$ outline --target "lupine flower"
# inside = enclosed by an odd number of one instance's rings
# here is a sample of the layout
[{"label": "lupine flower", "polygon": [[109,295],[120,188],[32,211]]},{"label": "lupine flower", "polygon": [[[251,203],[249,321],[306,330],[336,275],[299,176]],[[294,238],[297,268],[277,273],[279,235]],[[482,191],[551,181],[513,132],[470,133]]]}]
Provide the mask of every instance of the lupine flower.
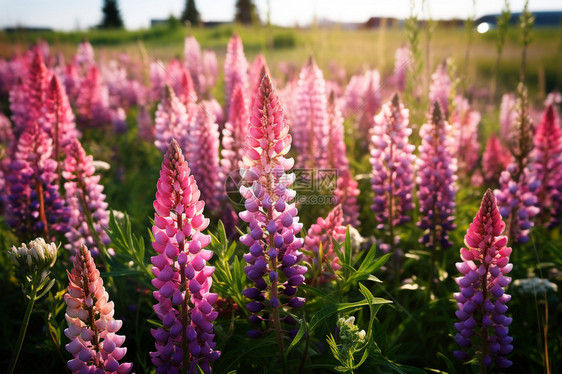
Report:
[{"label": "lupine flower", "polygon": [[31,274],[38,271],[40,272],[53,266],[57,257],[57,251],[58,249],[55,243],[51,243],[47,244],[43,238],[39,237],[28,244],[22,243],[21,247],[17,247],[13,246],[8,252],[10,259],[15,266],[22,268],[24,268],[27,273]]},{"label": "lupine flower", "polygon": [[334,277],[334,273],[342,267],[333,246],[333,239],[343,244],[346,234],[346,228],[343,224],[343,213],[341,205],[337,205],[334,209],[333,208],[325,219],[319,217],[316,224],[311,225],[304,240],[304,250],[312,252],[312,256],[308,256],[308,260],[311,264],[314,272],[312,284],[314,284],[318,276],[320,281],[325,282]]},{"label": "lupine flower", "polygon": [[64,88],[57,76],[53,76],[46,95],[45,102],[45,107],[43,117],[41,122],[41,127],[50,135],[54,142],[54,151],[53,158],[58,162],[63,151],[70,143],[80,135],[76,128],[74,115]]},{"label": "lupine flower", "polygon": [[449,103],[451,91],[451,81],[450,79],[446,61],[443,61],[437,68],[431,77],[432,82],[431,83],[429,93],[429,98],[432,108],[436,101],[440,104],[443,119],[447,121],[449,119],[450,111],[450,107]]},{"label": "lupine flower", "polygon": [[188,70],[182,68],[181,78],[179,84],[175,86],[175,92],[177,96],[180,100],[186,107],[196,102],[197,102],[197,93],[195,89],[193,81],[190,74]]},{"label": "lupine flower", "polygon": [[52,157],[52,140],[34,121],[33,125],[27,127],[17,141],[16,146],[11,158],[6,177],[6,181],[8,193],[7,222],[13,228],[17,229],[20,235],[27,236],[36,236],[43,235],[50,241],[52,232],[63,232],[67,231],[68,211],[59,193],[57,169],[58,164]]},{"label": "lupine flower", "polygon": [[485,150],[482,157],[482,166],[484,174],[484,178],[487,183],[491,183],[493,181],[497,181],[502,170],[504,170],[509,159],[508,151],[503,148],[499,140],[495,134],[492,134],[489,139]]},{"label": "lupine flower", "polygon": [[208,213],[217,210],[218,201],[217,196],[220,190],[219,179],[219,135],[218,126],[215,122],[213,117],[208,113],[204,107],[197,106],[193,115],[189,129],[189,136],[186,142],[186,149],[185,154],[190,166],[191,171],[200,188],[201,194],[201,199],[206,202]]},{"label": "lupine flower", "polygon": [[72,341],[65,345],[66,350],[75,357],[66,364],[73,373],[104,373],[129,373],[132,368],[132,363],[119,363],[126,353],[127,349],[122,346],[125,340],[125,336],[116,334],[122,326],[122,321],[114,319],[114,305],[104,287],[102,278],[87,247],[81,245],[74,258],[72,272],[67,272],[69,281],[68,291],[64,296],[67,307],[65,316],[69,327],[63,332]]},{"label": "lupine flower", "polygon": [[[299,265],[303,257],[299,250],[303,244],[303,240],[295,237],[303,227],[298,221],[297,210],[292,202],[296,193],[288,187],[294,182],[294,174],[286,175],[293,165],[293,159],[284,158],[291,146],[291,135],[276,93],[273,89],[269,76],[265,75],[256,96],[250,121],[250,134],[246,138],[244,161],[245,168],[240,172],[250,187],[240,186],[240,192],[245,199],[246,210],[240,213],[240,218],[249,224],[250,233],[242,236],[239,240],[251,250],[243,256],[248,265],[244,268],[247,276],[256,286],[243,291],[244,295],[253,300],[245,306],[252,314],[250,322],[259,323],[269,316],[269,320],[274,323],[276,334],[281,338],[279,307],[286,305],[295,308],[301,307],[305,302],[304,298],[295,296],[299,285],[303,284],[307,267]],[[263,333],[259,330],[251,330],[249,336],[258,337]],[[292,318],[284,321],[295,323]],[[263,317],[259,314],[264,310]]]},{"label": "lupine flower", "polygon": [[109,107],[107,87],[102,83],[98,68],[96,66],[92,66],[83,80],[82,80],[77,99],[77,107],[78,119],[80,123],[86,126],[99,127],[107,124],[111,121]]},{"label": "lupine flower", "polygon": [[30,242],[27,246],[24,242],[20,248],[13,246],[8,252],[10,259],[17,269],[23,272],[24,280],[22,283],[22,289],[28,300],[26,311],[23,317],[17,342],[12,346],[13,354],[7,373],[13,373],[18,360],[35,302],[47,294],[54,284],[56,279],[49,279],[50,271],[56,261],[58,248],[55,243],[51,243],[47,244],[43,238],[40,237]]},{"label": "lupine flower", "polygon": [[77,99],[81,80],[78,70],[76,59],[75,57],[72,61],[65,66],[64,72],[62,75],[62,80],[64,84],[65,89],[72,104],[75,104]]},{"label": "lupine flower", "polygon": [[504,357],[514,349],[511,343],[513,339],[508,336],[508,326],[513,322],[511,318],[505,316],[510,295],[504,293],[504,288],[510,284],[511,278],[504,276],[509,273],[514,266],[508,262],[512,249],[506,246],[508,238],[501,235],[506,228],[492,192],[488,189],[485,194],[480,208],[474,220],[467,231],[464,240],[466,247],[461,249],[460,253],[462,261],[456,264],[457,269],[464,275],[456,279],[460,292],[454,295],[458,308],[456,315],[461,321],[455,324],[456,333],[455,340],[463,350],[453,352],[456,357],[464,361],[477,355],[480,365],[490,366],[494,361],[500,367],[505,368],[511,366],[512,362]]},{"label": "lupine flower", "polygon": [[395,242],[395,232],[393,228],[411,220],[407,213],[413,209],[414,165],[415,157],[413,153],[415,146],[410,144],[408,139],[412,131],[409,125],[409,112],[399,101],[398,95],[396,93],[390,102],[383,105],[381,111],[375,118],[375,125],[372,130],[372,135],[370,141],[371,162],[373,175],[371,183],[374,194],[372,209],[375,213],[378,223],[377,228],[388,234],[388,241],[380,246],[385,251],[393,250]]},{"label": "lupine flower", "polygon": [[70,210],[69,231],[65,234],[69,243],[65,246],[70,252],[84,244],[90,249],[92,255],[97,256],[101,250],[100,246],[106,246],[111,242],[106,232],[109,222],[109,215],[108,206],[103,193],[104,186],[99,183],[100,175],[94,175],[95,171],[92,155],[87,156],[79,141],[75,138],[66,149],[66,156],[63,169],[63,176],[66,181],[64,185],[66,193],[66,201]]},{"label": "lupine flower", "polygon": [[149,101],[158,101],[162,99],[165,95],[166,83],[166,71],[163,62],[158,60],[151,62],[149,66],[149,76],[150,84]]},{"label": "lupine flower", "polygon": [[142,139],[147,142],[153,142],[155,139],[155,128],[151,117],[149,112],[145,106],[140,106],[138,111],[137,118],[138,132],[138,136]]},{"label": "lupine flower", "polygon": [[[219,178],[219,187],[226,192],[231,192],[236,191],[237,187],[234,182],[237,179],[235,174],[239,174],[239,168],[244,166],[242,162],[244,151],[245,139],[249,131],[249,114],[243,90],[241,86],[237,85],[234,91],[230,108],[229,119],[225,124],[222,134],[222,145]],[[233,232],[238,217],[229,204],[224,210],[222,217],[228,232]],[[222,200],[224,206],[227,195],[220,193],[219,195]]]},{"label": "lupine flower", "polygon": [[419,156],[416,163],[419,171],[416,181],[418,186],[418,195],[421,217],[418,225],[424,232],[420,242],[435,250],[438,245],[442,248],[449,248],[452,244],[448,238],[448,232],[454,229],[455,202],[457,189],[456,182],[456,158],[451,155],[449,142],[451,127],[443,117],[439,102],[435,100],[431,115],[428,119],[428,123],[424,124],[420,130],[421,145],[419,147]]},{"label": "lupine flower", "polygon": [[16,85],[10,93],[10,107],[12,114],[12,119],[14,126],[14,132],[17,137],[25,131],[26,127],[39,120],[42,115],[42,110],[52,74],[48,70],[44,63],[42,55],[37,45],[32,51],[32,57],[28,72],[20,84]]},{"label": "lupine flower", "polygon": [[402,47],[397,49],[395,53],[394,74],[394,81],[397,90],[401,92],[405,91],[406,87],[406,74],[409,69],[411,57],[411,51],[406,47]]},{"label": "lupine flower", "polygon": [[217,59],[215,52],[209,50],[205,50],[202,55],[203,73],[205,78],[206,88],[207,92],[211,91],[216,85],[217,78],[219,75],[219,71]]},{"label": "lupine flower", "polygon": [[85,40],[78,44],[77,52],[75,58],[76,58],[76,62],[81,69],[84,74],[88,72],[91,68],[96,65],[95,58],[94,50],[91,44],[86,40]]},{"label": "lupine flower", "polygon": [[514,242],[525,243],[529,241],[529,233],[534,224],[534,218],[539,212],[537,194],[541,181],[537,179],[536,174],[529,164],[529,157],[533,147],[533,130],[532,121],[529,114],[526,88],[521,82],[518,87],[518,97],[516,105],[517,116],[511,127],[510,140],[511,145],[509,149],[513,155],[510,163],[500,176],[500,189],[493,190],[501,213],[507,219],[507,233],[508,239]]},{"label": "lupine flower", "polygon": [[359,137],[364,147],[367,148],[368,142],[367,142],[370,132],[374,125],[374,117],[381,107],[382,103],[380,88],[380,73],[376,70],[371,70],[362,75],[351,79],[345,91],[344,96],[346,103],[346,112],[350,115],[355,115],[358,130],[357,137]]},{"label": "lupine flower", "polygon": [[259,53],[254,60],[251,66],[249,73],[249,94],[251,98],[256,94],[262,79],[265,74],[270,75],[269,68],[267,64],[266,60],[263,54]]},{"label": "lupine flower", "polygon": [[534,169],[541,184],[537,193],[538,201],[542,209],[542,213],[546,218],[550,218],[552,224],[558,223],[562,217],[562,131],[556,117],[555,108],[550,104],[546,109],[541,122],[538,127],[534,136],[533,165]]},{"label": "lupine flower", "polygon": [[201,50],[200,46],[195,37],[191,36],[185,37],[184,48],[184,53],[185,67],[187,68],[191,75],[196,92],[200,95],[203,95],[206,87],[205,81],[204,68],[202,59],[201,54]]},{"label": "lupine flower", "polygon": [[248,90],[248,63],[245,56],[242,41],[238,34],[234,33],[228,43],[224,66],[225,96],[226,107],[225,112],[229,114],[230,103],[235,87],[239,84],[244,90]]},{"label": "lupine flower", "polygon": [[452,154],[457,157],[458,169],[470,174],[476,167],[478,160],[479,151],[478,132],[478,127],[481,117],[480,112],[471,109],[467,99],[459,95],[455,99],[455,107],[451,116],[451,123],[453,131],[454,140],[452,143]]},{"label": "lupine flower", "polygon": [[513,93],[507,93],[502,96],[500,107],[500,133],[502,139],[509,139],[511,131],[512,124],[515,122],[517,113],[515,112],[516,98]]},{"label": "lupine flower", "polygon": [[353,178],[349,169],[349,164],[344,137],[344,131],[343,118],[340,110],[335,101],[335,97],[332,91],[329,98],[327,110],[328,120],[328,137],[325,141],[328,155],[328,168],[337,171],[337,184],[334,193],[338,204],[342,205],[343,213],[343,222],[347,225],[358,226],[359,208],[357,204],[357,197],[359,194],[358,184]]},{"label": "lupine flower", "polygon": [[292,133],[295,139],[294,144],[295,149],[298,155],[297,164],[299,168],[327,168],[326,138],[329,136],[328,131],[327,102],[326,86],[322,72],[316,64],[311,56],[300,72],[296,94],[295,111],[295,116],[293,119]]},{"label": "lupine flower", "polygon": [[203,212],[205,202],[200,199],[200,191],[177,142],[172,140],[165,155],[157,186],[156,198],[154,206],[156,212],[152,230],[154,237],[153,247],[158,255],[151,257],[155,277],[152,282],[157,291],[153,293],[157,303],[153,308],[164,326],[150,331],[155,339],[156,351],[149,353],[158,373],[180,373],[183,369],[190,373],[197,373],[197,364],[206,373],[211,373],[210,362],[216,360],[221,353],[215,350],[213,323],[218,314],[211,305],[217,301],[217,294],[210,293],[214,268],[205,264],[213,255],[212,251],[204,249],[210,242],[210,236],[201,233],[209,225],[209,219],[204,217]]},{"label": "lupine flower", "polygon": [[186,107],[183,105],[170,86],[167,86],[166,93],[162,100],[158,105],[155,117],[155,145],[162,153],[166,152],[169,144],[172,139],[176,139],[185,146],[185,139],[189,131],[189,118],[186,111]]}]

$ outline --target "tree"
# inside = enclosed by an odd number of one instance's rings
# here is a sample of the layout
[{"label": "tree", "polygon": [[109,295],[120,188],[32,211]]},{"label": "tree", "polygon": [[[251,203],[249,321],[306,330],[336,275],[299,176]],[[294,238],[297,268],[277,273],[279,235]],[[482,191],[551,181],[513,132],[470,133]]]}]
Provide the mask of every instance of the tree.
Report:
[{"label": "tree", "polygon": [[249,25],[255,23],[259,23],[259,17],[258,17],[255,5],[252,0],[237,0],[236,4],[235,15],[235,21],[240,23]]},{"label": "tree", "polygon": [[104,0],[104,4],[102,9],[103,13],[103,18],[99,26],[101,28],[110,29],[108,28],[122,29],[124,26],[118,6],[117,0]]},{"label": "tree", "polygon": [[200,15],[197,9],[195,2],[195,0],[186,0],[186,4],[181,16],[181,20],[184,24],[188,20],[192,26],[198,26],[201,20]]}]

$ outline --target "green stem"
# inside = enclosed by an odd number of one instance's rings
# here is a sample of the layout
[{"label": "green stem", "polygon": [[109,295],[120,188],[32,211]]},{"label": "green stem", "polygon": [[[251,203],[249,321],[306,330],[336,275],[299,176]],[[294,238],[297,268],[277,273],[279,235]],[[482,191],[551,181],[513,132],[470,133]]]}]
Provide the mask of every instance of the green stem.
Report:
[{"label": "green stem", "polygon": [[15,352],[13,356],[8,370],[8,374],[12,374],[13,373],[18,360],[25,336],[30,318],[36,298],[38,285],[40,282],[40,274],[36,272],[34,275],[33,280],[30,298],[24,317],[18,338],[15,347]]}]

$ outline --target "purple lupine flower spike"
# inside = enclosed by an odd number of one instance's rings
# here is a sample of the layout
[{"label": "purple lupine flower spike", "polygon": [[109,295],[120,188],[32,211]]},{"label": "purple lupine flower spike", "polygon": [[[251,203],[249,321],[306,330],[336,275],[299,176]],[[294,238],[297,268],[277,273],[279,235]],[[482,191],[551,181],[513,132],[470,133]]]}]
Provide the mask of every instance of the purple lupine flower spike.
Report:
[{"label": "purple lupine flower spike", "polygon": [[7,222],[10,226],[18,230],[19,234],[26,236],[43,236],[51,241],[51,235],[55,232],[63,233],[67,231],[68,211],[59,193],[57,169],[58,164],[52,157],[53,148],[51,139],[40,127],[36,121],[32,124],[28,125],[17,141],[15,149],[11,156],[6,175],[6,185],[8,193]]},{"label": "purple lupine flower spike", "polygon": [[225,113],[230,114],[230,106],[235,87],[239,84],[245,92],[248,88],[249,83],[248,70],[248,63],[244,53],[242,40],[238,34],[234,33],[228,42],[224,66],[225,96],[226,108]]},{"label": "purple lupine flower spike", "polygon": [[420,130],[421,145],[419,147],[419,156],[417,160],[418,174],[417,179],[421,218],[417,225],[425,232],[419,242],[426,244],[429,248],[434,249],[438,246],[442,248],[449,248],[453,244],[449,241],[448,233],[455,228],[454,219],[456,201],[455,203],[457,189],[456,182],[456,158],[451,155],[449,144],[450,139],[449,135],[451,127],[443,117],[439,102],[435,102],[430,116],[427,123],[422,126]]},{"label": "purple lupine flower spike", "polygon": [[[273,325],[278,336],[282,334],[280,323],[279,308],[285,304],[296,309],[304,304],[304,298],[296,296],[298,286],[303,284],[307,267],[299,265],[303,257],[300,251],[304,241],[296,236],[302,228],[302,224],[298,222],[297,210],[293,202],[296,193],[288,187],[294,182],[294,174],[286,174],[294,165],[293,159],[285,157],[291,146],[291,135],[276,93],[273,89],[269,76],[265,74],[254,102],[250,125],[249,134],[246,138],[245,154],[243,159],[245,167],[241,174],[250,187],[241,186],[240,191],[245,200],[246,210],[240,213],[240,218],[249,224],[250,233],[242,236],[239,241],[249,247],[249,252],[243,256],[248,264],[245,268],[246,275],[256,285],[244,291],[244,295],[253,300],[245,306],[252,313],[251,322],[259,322],[268,316]],[[259,336],[262,331],[252,330],[250,336]]]},{"label": "purple lupine flower spike", "polygon": [[100,175],[94,175],[95,169],[92,156],[87,156],[79,141],[75,139],[66,147],[66,156],[62,173],[65,180],[66,201],[70,210],[69,231],[65,234],[69,243],[65,247],[71,251],[83,244],[89,247],[93,256],[97,256],[103,248],[111,242],[106,230],[109,223],[109,217],[108,204],[103,193],[104,186],[100,184]]},{"label": "purple lupine flower spike", "polygon": [[389,235],[387,242],[381,245],[381,249],[388,251],[394,249],[395,235],[394,228],[410,220],[407,213],[414,208],[413,200],[414,168],[415,157],[413,153],[415,146],[409,143],[408,138],[412,131],[409,125],[409,113],[399,101],[399,97],[396,93],[390,102],[383,105],[380,113],[376,116],[370,143],[371,163],[373,171],[373,177],[371,181],[374,196],[372,208],[379,223],[377,228]]},{"label": "purple lupine flower spike", "polygon": [[543,116],[541,123],[537,129],[534,137],[533,164],[537,174],[537,178],[541,183],[540,187],[537,193],[538,201],[541,206],[543,222],[548,222],[552,226],[558,224],[562,219],[562,130],[560,127],[560,121],[556,119],[557,114],[554,105],[548,105]]},{"label": "purple lupine flower spike", "polygon": [[217,294],[210,293],[214,268],[206,264],[214,252],[204,249],[210,242],[210,236],[201,233],[209,225],[209,219],[204,217],[203,212],[205,204],[200,198],[200,191],[177,142],[172,140],[165,155],[157,186],[156,198],[154,206],[156,212],[152,230],[154,237],[153,247],[158,254],[151,258],[153,272],[156,277],[151,281],[157,290],[153,294],[158,303],[153,308],[164,326],[150,331],[155,339],[156,351],[150,354],[157,373],[179,373],[185,371],[192,374],[197,373],[197,365],[206,373],[211,373],[210,363],[220,357],[220,352],[215,350],[213,323],[218,314],[211,305],[217,301]]},{"label": "purple lupine flower spike", "polygon": [[125,336],[116,334],[122,326],[122,321],[114,319],[114,305],[104,287],[102,278],[87,247],[81,245],[74,258],[72,272],[67,272],[69,281],[68,291],[64,296],[67,307],[65,317],[69,326],[63,333],[72,341],[65,346],[66,350],[75,357],[67,363],[68,368],[75,374],[82,373],[113,373],[124,374],[129,373],[132,367],[131,363],[119,363],[128,349],[122,346],[125,340]]},{"label": "purple lupine flower spike", "polygon": [[537,194],[541,182],[537,176],[529,157],[533,148],[533,124],[528,112],[527,88],[521,82],[518,87],[518,97],[516,105],[516,119],[511,128],[510,141],[510,151],[512,155],[510,163],[500,176],[500,187],[494,191],[500,212],[507,222],[507,237],[513,243],[525,243],[529,241],[529,233],[534,224],[534,218],[539,212]]},{"label": "purple lupine flower spike", "polygon": [[505,368],[511,366],[512,362],[504,357],[514,349],[511,343],[513,339],[508,335],[508,327],[512,321],[511,317],[506,317],[507,303],[511,297],[503,291],[510,283],[512,279],[506,276],[514,266],[509,263],[509,257],[512,251],[510,247],[506,247],[507,237],[501,235],[505,228],[505,224],[502,219],[494,196],[488,188],[483,198],[481,206],[464,239],[466,247],[461,249],[460,253],[462,261],[457,263],[456,267],[464,275],[456,279],[460,292],[454,295],[458,308],[456,315],[461,321],[455,324],[456,333],[455,340],[463,350],[453,352],[456,357],[465,361],[477,355],[481,365],[490,366],[493,361],[500,367]]},{"label": "purple lupine flower spike", "polygon": [[327,106],[328,124],[328,137],[325,141],[328,155],[328,167],[337,172],[336,186],[334,192],[337,202],[342,206],[344,223],[346,225],[359,226],[359,207],[357,203],[357,197],[359,194],[358,183],[354,180],[350,170],[344,136],[344,127],[342,114],[336,103],[333,90],[329,97]]},{"label": "purple lupine flower spike", "polygon": [[311,56],[300,73],[298,84],[296,91],[296,113],[293,123],[294,146],[298,155],[297,166],[301,168],[327,168],[326,138],[331,134],[328,134],[328,126],[326,84],[322,72],[316,64]]}]

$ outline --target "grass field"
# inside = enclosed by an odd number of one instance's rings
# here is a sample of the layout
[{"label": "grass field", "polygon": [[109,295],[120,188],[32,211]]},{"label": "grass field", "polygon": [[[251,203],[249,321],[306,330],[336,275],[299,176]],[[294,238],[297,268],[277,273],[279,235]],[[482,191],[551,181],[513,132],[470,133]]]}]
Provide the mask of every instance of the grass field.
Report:
[{"label": "grass field", "polygon": [[[203,48],[216,51],[221,66],[227,49],[226,45],[232,33],[237,32],[244,42],[245,53],[251,61],[260,51],[264,54],[275,77],[281,62],[292,64],[299,70],[310,54],[314,57],[328,79],[332,77],[330,66],[344,67],[349,75],[366,67],[378,69],[384,77],[393,70],[395,49],[408,43],[406,31],[401,28],[370,30],[345,30],[337,28],[327,29],[314,28],[306,29],[290,29],[275,27],[246,27],[239,25],[224,25],[214,28],[173,28],[159,27],[145,30],[129,31],[95,30],[83,32],[42,32],[0,33],[0,57],[8,57],[14,53],[26,50],[30,44],[40,39],[47,40],[53,50],[62,51],[67,57],[75,52],[77,44],[84,38],[89,40],[102,57],[124,52],[140,57],[138,43],[143,42],[150,57],[166,60],[183,54],[183,41],[186,34],[195,36]],[[441,60],[448,58],[453,59],[462,78],[469,82],[468,86],[487,87],[492,76],[496,55],[496,42],[494,29],[485,34],[478,34],[475,30],[469,53],[468,69],[464,66],[468,39],[465,29],[438,27],[432,32],[429,47],[430,74]],[[532,93],[539,99],[546,93],[562,86],[562,66],[559,62],[562,58],[562,28],[554,29],[538,29],[533,32],[533,41],[528,49],[527,82]],[[521,51],[518,30],[513,28],[509,31],[498,74],[499,92],[515,90],[520,67]],[[427,62],[427,34],[422,28],[420,47]]]}]

